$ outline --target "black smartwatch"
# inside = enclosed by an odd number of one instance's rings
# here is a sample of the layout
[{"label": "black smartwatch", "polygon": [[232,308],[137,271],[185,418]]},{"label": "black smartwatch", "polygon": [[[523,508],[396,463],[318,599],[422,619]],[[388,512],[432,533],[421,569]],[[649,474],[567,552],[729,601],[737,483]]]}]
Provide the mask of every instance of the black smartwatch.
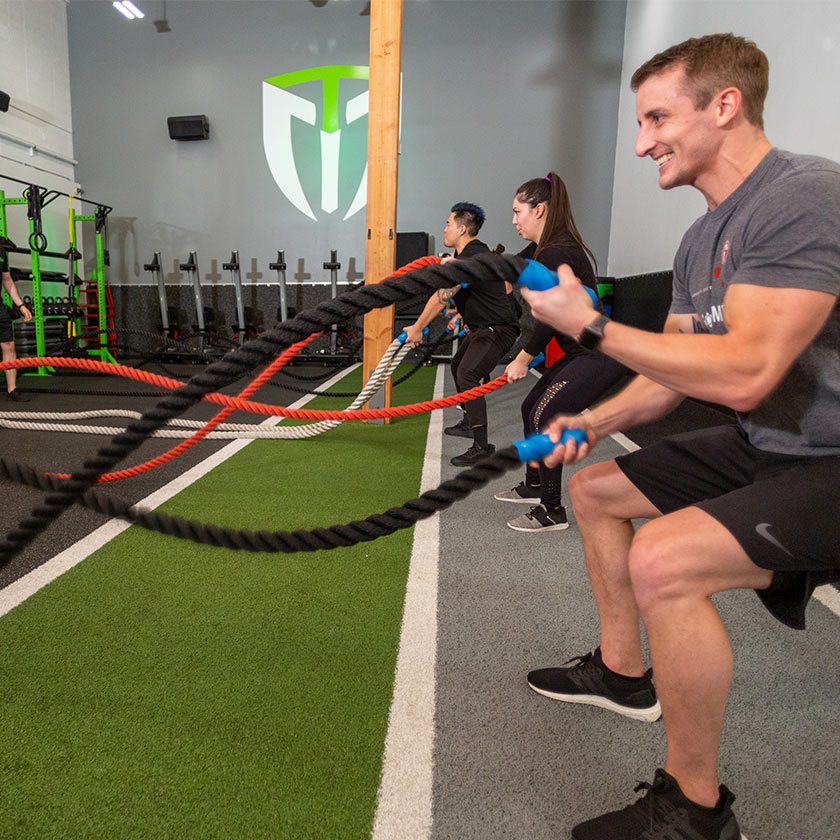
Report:
[{"label": "black smartwatch", "polygon": [[585,326],[578,340],[583,347],[589,350],[597,350],[604,336],[604,331],[605,327],[611,320],[605,315],[599,314],[593,322]]}]

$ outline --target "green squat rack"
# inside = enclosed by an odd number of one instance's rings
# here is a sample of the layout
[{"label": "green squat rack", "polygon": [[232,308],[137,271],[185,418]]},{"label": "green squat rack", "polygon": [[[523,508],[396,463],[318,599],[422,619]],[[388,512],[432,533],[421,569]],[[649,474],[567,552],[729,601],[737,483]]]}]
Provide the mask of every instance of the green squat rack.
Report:
[{"label": "green squat rack", "polygon": [[[6,176],[0,175],[0,179],[23,184],[25,188],[20,198],[8,197],[0,188],[0,247],[8,253],[30,254],[32,294],[23,298],[33,313],[34,335],[34,355],[40,357],[47,355],[47,317],[59,315],[67,318],[67,339],[82,338],[82,314],[94,314],[98,339],[86,342],[85,353],[115,364],[116,360],[109,348],[109,333],[107,316],[105,267],[110,263],[107,245],[107,218],[112,208],[102,204]],[[82,257],[77,248],[77,223],[91,221],[95,223],[95,267],[91,273],[90,284],[93,301],[87,300],[85,305],[79,304],[79,286],[83,281],[77,277],[76,267]],[[59,196],[68,197],[68,217],[69,248],[64,252],[48,251],[48,242],[43,230],[42,210]],[[11,205],[26,205],[29,232],[27,248],[17,247],[9,237],[6,208]],[[66,282],[68,294],[66,298],[43,297],[45,279]],[[41,261],[43,257],[66,260],[68,265],[67,276],[42,270]],[[93,205],[95,211],[91,214],[76,213],[73,205],[74,199]],[[40,366],[33,374],[43,376],[53,373],[54,368]],[[9,303],[8,296],[4,293],[4,302]]]}]

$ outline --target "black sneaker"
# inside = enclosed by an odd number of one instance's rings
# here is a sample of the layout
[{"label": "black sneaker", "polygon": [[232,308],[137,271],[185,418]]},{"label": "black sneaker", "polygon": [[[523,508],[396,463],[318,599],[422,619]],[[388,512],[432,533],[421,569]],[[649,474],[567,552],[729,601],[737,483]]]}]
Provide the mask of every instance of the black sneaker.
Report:
[{"label": "black sneaker", "polygon": [[528,675],[529,686],[538,693],[549,698],[566,702],[598,706],[637,720],[652,722],[659,719],[661,712],[653,683],[651,669],[643,677],[628,677],[612,672],[603,662],[599,647],[592,653],[571,659],[565,665],[576,663],[568,667],[547,668],[531,671]]},{"label": "black sneaker", "polygon": [[635,789],[636,793],[645,790],[645,795],[633,804],[621,810],[608,813],[578,825],[572,831],[572,840],[677,840],[743,840],[735,815],[731,809],[735,796],[721,784],[719,804],[714,808],[705,808],[692,802],[685,797],[675,779],[662,769],[657,769],[653,784],[641,782]]},{"label": "black sneaker", "polygon": [[569,526],[566,514],[565,508],[561,507],[555,510],[550,510],[542,505],[536,505],[526,514],[513,518],[507,522],[508,527],[517,531],[533,533],[566,530]]},{"label": "black sneaker", "polygon": [[453,425],[444,429],[444,434],[452,436],[456,436],[469,438],[473,438],[473,433],[465,418]]},{"label": "black sneaker", "polygon": [[541,489],[539,485],[535,486],[530,486],[522,482],[515,487],[509,490],[497,492],[494,496],[496,500],[521,504],[532,504],[539,501],[541,493]]},{"label": "black sneaker", "polygon": [[32,401],[30,397],[20,391],[19,389],[15,388],[15,389],[7,393],[7,399],[17,402],[27,402]]},{"label": "black sneaker", "polygon": [[472,446],[463,454],[452,458],[450,462],[452,465],[469,467],[473,466],[481,460],[495,452],[495,446],[489,443],[486,447],[476,443]]}]

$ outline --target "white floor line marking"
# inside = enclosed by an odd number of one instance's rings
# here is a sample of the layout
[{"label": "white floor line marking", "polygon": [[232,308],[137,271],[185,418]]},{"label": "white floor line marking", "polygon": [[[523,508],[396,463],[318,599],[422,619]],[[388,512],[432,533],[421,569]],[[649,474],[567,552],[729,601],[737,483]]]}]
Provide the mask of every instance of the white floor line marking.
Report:
[{"label": "white floor line marking", "polygon": [[836,615],[840,617],[840,593],[837,589],[830,585],[824,585],[817,588],[814,592],[814,598],[825,606]]},{"label": "white floor line marking", "polygon": [[[627,437],[627,436],[620,432],[617,432],[610,435],[610,437],[628,452],[633,452],[639,450],[641,447]],[[584,409],[580,414],[588,414],[591,409]]]},{"label": "white floor line marking", "polygon": [[[384,753],[382,774],[372,835],[373,840],[423,840],[430,836],[432,824],[432,801],[437,615],[437,585],[439,550],[439,514],[416,523],[406,594],[394,689]],[[421,482],[421,493],[435,487],[441,482],[443,412],[437,411],[431,414]],[[440,399],[443,395],[445,365],[438,365],[433,399]]]},{"label": "white floor line marking", "polygon": [[639,450],[641,447],[625,436],[623,433],[618,432],[609,436],[630,453]]},{"label": "white floor line marking", "polygon": [[[32,571],[0,591],[0,618],[39,590],[82,561],[128,528],[131,524],[118,519],[112,519]],[[229,444],[137,503],[151,509],[156,508],[199,479],[250,444],[251,440],[238,440]],[[327,389],[361,365],[356,364],[338,373],[317,387],[316,392]],[[309,394],[296,401],[290,408],[299,408],[315,398],[316,394]],[[283,418],[270,417],[258,424],[262,426],[277,425]]]}]

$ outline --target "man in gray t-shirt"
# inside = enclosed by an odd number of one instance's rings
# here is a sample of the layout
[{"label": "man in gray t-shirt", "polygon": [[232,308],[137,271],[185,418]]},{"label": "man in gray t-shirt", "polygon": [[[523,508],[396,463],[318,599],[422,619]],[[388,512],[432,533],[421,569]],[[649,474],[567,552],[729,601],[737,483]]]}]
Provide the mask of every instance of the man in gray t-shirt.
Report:
[{"label": "man in gray t-shirt", "polygon": [[[699,840],[738,840],[741,832],[731,807],[734,796],[717,781],[717,758],[733,664],[729,641],[710,596],[725,589],[752,588],[776,617],[790,626],[804,627],[804,608],[816,584],[840,578],[840,408],[840,317],[840,167],[831,161],[794,155],[773,148],[763,132],[762,111],[768,85],[767,57],[751,42],[729,34],[692,39],[656,55],[633,74],[639,129],[635,153],[656,163],[660,187],[692,186],[703,193],[709,209],[686,233],[675,259],[673,305],[662,334],[649,333],[613,322],[594,311],[572,270],[561,266],[558,286],[544,293],[523,292],[536,318],[599,349],[639,373],[628,388],[582,417],[556,417],[548,431],[583,428],[587,441],[559,445],[546,462],[576,463],[605,435],[663,416],[688,396],[728,405],[738,413],[738,424],[679,435],[617,459],[580,470],[572,480],[571,493],[601,622],[601,645],[569,666],[533,670],[527,679],[534,690],[556,700],[595,705],[647,722],[663,714],[668,743],[666,760],[644,797],[632,806],[581,823],[572,831],[573,840],[629,840],[677,836]],[[645,671],[639,628],[639,616],[646,622],[653,669]],[[652,520],[636,533],[631,520]]]},{"label": "man in gray t-shirt", "polygon": [[[672,313],[692,315],[697,332],[726,333],[723,302],[730,284],[741,284],[778,289],[795,288],[824,292],[836,297],[840,291],[840,166],[822,158],[794,155],[774,148],[768,152],[748,178],[727,198],[696,221],[686,233],[675,258]],[[807,456],[840,455],[840,366],[837,362],[840,339],[840,310],[834,307],[824,328],[793,362],[791,368],[772,393],[751,411],[739,412],[739,420],[754,447],[773,452]]]}]

